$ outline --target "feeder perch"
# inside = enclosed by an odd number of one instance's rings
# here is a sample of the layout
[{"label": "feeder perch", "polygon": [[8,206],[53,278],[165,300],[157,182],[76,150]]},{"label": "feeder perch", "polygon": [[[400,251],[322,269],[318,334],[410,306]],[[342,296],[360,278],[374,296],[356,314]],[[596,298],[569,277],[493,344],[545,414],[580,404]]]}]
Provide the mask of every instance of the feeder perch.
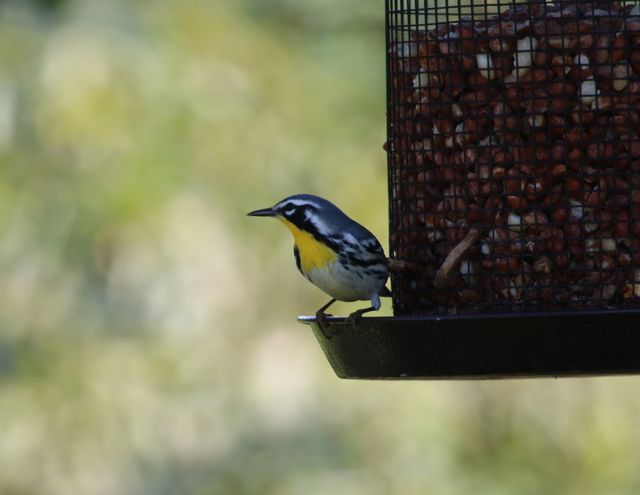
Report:
[{"label": "feeder perch", "polygon": [[390,213],[390,256],[405,268],[391,273],[394,317],[365,317],[354,326],[334,317],[323,334],[312,318],[306,318],[338,376],[346,378],[476,378],[621,374],[640,373],[640,62],[640,1],[494,1],[457,3],[422,0],[386,0],[388,165]]}]

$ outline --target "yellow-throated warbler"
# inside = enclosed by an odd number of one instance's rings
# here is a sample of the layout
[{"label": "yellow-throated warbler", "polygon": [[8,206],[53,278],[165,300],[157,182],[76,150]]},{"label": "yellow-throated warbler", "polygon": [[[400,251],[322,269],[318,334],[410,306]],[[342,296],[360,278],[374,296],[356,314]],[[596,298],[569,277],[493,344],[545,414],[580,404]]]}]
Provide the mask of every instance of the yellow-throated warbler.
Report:
[{"label": "yellow-throated warbler", "polygon": [[350,218],[332,203],[322,198],[307,194],[298,194],[286,198],[279,202],[275,206],[250,212],[248,216],[261,216],[278,218],[289,228],[294,238],[294,254],[298,268],[305,278],[331,296],[331,300],[316,312],[316,319],[320,324],[324,321],[326,309],[337,300],[345,301],[370,300],[372,306],[352,312],[349,317],[352,321],[366,312],[378,310],[380,306],[380,296],[391,296],[390,292],[385,285],[388,275],[388,263],[381,245],[374,235],[365,228]]}]

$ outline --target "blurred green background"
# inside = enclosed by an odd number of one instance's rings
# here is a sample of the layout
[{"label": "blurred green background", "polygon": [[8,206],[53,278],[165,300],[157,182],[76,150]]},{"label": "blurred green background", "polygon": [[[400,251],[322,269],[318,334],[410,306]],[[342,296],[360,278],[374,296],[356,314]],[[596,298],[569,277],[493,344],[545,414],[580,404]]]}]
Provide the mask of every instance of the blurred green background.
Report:
[{"label": "blurred green background", "polygon": [[[383,4],[366,0],[188,0],[0,0],[0,289],[0,494],[394,495],[433,494],[635,494],[640,492],[640,401],[637,378],[479,382],[353,382],[336,379],[308,328],[296,323],[295,315],[312,312],[327,299],[295,271],[290,234],[274,222],[244,217],[246,211],[270,205],[291,193],[308,192],[326,196],[373,230],[386,245],[385,97]],[[355,305],[341,304],[336,313],[352,311]]]}]

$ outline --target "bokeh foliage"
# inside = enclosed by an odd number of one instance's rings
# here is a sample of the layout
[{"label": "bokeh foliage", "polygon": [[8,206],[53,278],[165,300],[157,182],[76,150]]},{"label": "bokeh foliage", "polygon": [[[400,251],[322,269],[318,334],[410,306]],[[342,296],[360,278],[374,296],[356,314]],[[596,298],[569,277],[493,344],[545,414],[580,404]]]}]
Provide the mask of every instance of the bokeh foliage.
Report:
[{"label": "bokeh foliage", "polygon": [[[636,379],[533,380],[490,383],[385,383],[337,381],[308,330],[295,322],[295,316],[318,308],[326,298],[300,278],[294,268],[289,235],[275,223],[243,217],[248,210],[269,205],[293,192],[313,192],[334,200],[386,241],[386,176],[384,151],[384,28],[381,2],[324,0],[189,0],[71,0],[51,2],[0,2],[0,286],[3,294],[0,315],[0,494],[195,494],[199,495],[444,494],[639,493],[640,407]],[[354,306],[341,304],[336,311],[346,313]]]}]

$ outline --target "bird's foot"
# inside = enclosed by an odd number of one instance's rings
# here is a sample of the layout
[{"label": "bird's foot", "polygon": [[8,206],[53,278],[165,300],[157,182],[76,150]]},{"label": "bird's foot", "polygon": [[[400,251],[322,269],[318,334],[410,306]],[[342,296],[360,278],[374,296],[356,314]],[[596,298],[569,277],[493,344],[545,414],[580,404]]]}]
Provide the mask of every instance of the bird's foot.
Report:
[{"label": "bird's foot", "polygon": [[347,318],[346,317],[345,323],[349,325],[353,328],[355,329],[357,326],[358,322],[362,319],[362,314],[363,314],[360,310],[352,312]]},{"label": "bird's foot", "polygon": [[318,311],[315,316],[316,320],[316,324],[317,324],[321,332],[326,339],[330,340],[334,335],[328,332],[329,324],[328,317],[333,315]]},{"label": "bird's foot", "polygon": [[373,306],[368,308],[361,309],[353,312],[346,318],[346,323],[350,325],[355,329],[362,318],[362,314],[377,310]]}]

